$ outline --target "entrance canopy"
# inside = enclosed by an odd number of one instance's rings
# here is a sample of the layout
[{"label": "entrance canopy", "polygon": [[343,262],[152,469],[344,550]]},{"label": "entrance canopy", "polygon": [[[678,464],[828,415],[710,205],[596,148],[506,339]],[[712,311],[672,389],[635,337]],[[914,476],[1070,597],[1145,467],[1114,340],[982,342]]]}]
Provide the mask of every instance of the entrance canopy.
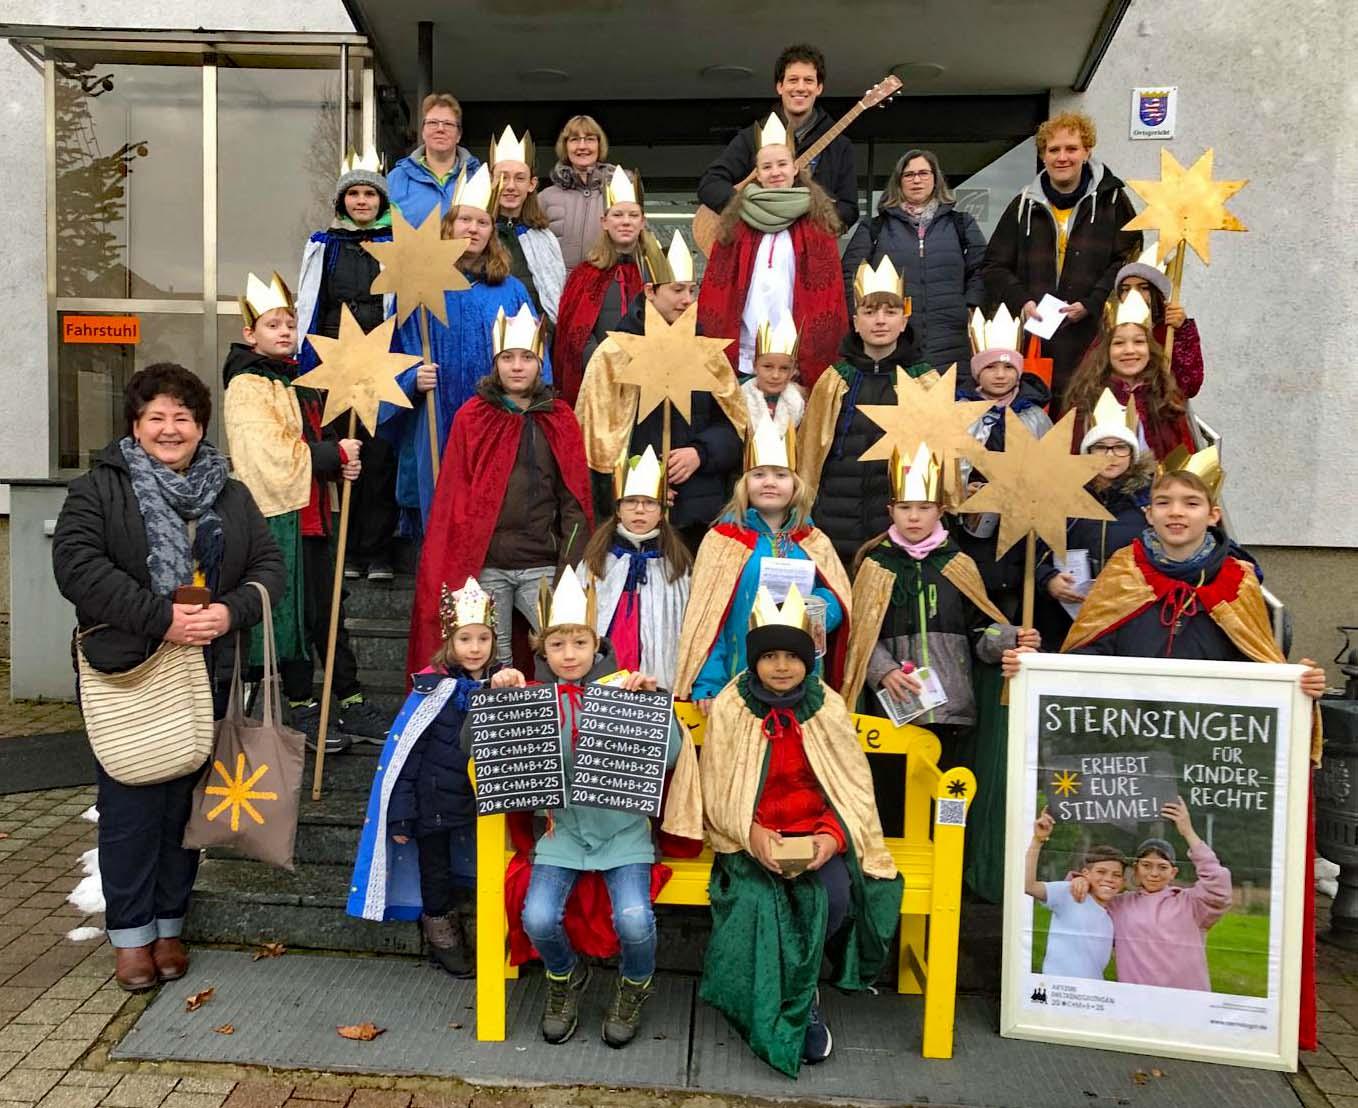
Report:
[{"label": "entrance canopy", "polygon": [[[1085,88],[1130,0],[863,0],[848,5],[818,0],[687,0],[680,4],[611,0],[474,0],[453,6],[426,0],[346,0],[349,11],[375,45],[388,78],[409,98],[425,87],[424,79],[470,100],[522,100],[564,99],[648,100],[765,97],[771,87],[773,59],[792,42],[816,43],[828,59],[827,96],[850,98],[894,70],[903,78],[907,95],[1032,93],[1053,88]],[[421,22],[431,23],[421,47]]]}]

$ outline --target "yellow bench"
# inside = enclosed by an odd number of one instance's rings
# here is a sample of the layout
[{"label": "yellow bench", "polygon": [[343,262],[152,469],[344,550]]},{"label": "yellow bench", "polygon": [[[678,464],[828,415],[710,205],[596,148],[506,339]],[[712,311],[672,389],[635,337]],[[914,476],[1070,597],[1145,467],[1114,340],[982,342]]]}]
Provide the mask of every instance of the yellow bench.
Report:
[{"label": "yellow bench", "polygon": [[[977,788],[973,774],[964,767],[941,772],[937,767],[941,744],[930,731],[912,726],[897,727],[883,717],[854,716],[861,742],[868,755],[906,755],[904,836],[885,840],[904,879],[899,938],[898,993],[924,993],[923,1057],[952,1057],[965,818]],[[478,818],[477,861],[477,1038],[482,1041],[504,1041],[506,1025],[506,979],[519,976],[506,959],[507,921],[504,906],[504,874],[509,855],[504,815]],[[656,903],[700,906],[708,904],[711,852],[706,850],[696,859],[663,859],[673,872]],[[705,719],[689,703],[676,703],[676,711],[700,745]]]}]

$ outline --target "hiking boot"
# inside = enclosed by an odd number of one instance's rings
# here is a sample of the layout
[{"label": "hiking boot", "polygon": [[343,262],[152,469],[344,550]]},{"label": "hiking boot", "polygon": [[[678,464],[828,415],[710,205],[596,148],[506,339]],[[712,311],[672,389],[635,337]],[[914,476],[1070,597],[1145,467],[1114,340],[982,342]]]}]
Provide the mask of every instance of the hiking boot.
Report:
[{"label": "hiking boot", "polygon": [[342,702],[338,705],[337,730],[352,738],[378,745],[384,744],[389,728],[389,721],[362,697],[346,704]]},{"label": "hiking boot", "polygon": [[356,580],[363,576],[364,571],[362,565],[355,561],[346,560],[343,571],[343,575],[345,579]]},{"label": "hiking boot", "polygon": [[829,1058],[833,1048],[833,1040],[830,1030],[824,1020],[820,1005],[820,994],[817,988],[810,1011],[810,1017],[805,1035],[803,1051],[803,1060],[809,1064],[817,1064]]},{"label": "hiking boot", "polygon": [[367,580],[371,582],[390,582],[394,580],[394,569],[390,561],[384,558],[378,558],[369,563],[367,570]]},{"label": "hiking boot", "polygon": [[558,977],[548,972],[546,976],[546,1000],[541,1025],[542,1036],[548,1043],[559,1044],[569,1039],[577,1028],[579,999],[592,974],[589,965],[578,958],[576,964],[568,975]]},{"label": "hiking boot", "polygon": [[631,981],[619,975],[613,1000],[603,1022],[602,1029],[603,1041],[611,1047],[618,1048],[624,1047],[632,1041],[640,1024],[643,1005],[654,991],[653,978],[640,983]]},{"label": "hiking boot", "polygon": [[460,978],[470,976],[471,970],[467,949],[455,913],[436,916],[421,915],[422,932],[432,958],[449,973]]},{"label": "hiking boot", "polygon": [[[317,748],[317,737],[320,721],[320,704],[314,700],[306,704],[289,706],[289,726],[303,734],[307,749],[314,752]],[[333,724],[328,729],[325,751],[327,755],[343,753],[351,744],[351,740],[348,736],[340,734]]]}]

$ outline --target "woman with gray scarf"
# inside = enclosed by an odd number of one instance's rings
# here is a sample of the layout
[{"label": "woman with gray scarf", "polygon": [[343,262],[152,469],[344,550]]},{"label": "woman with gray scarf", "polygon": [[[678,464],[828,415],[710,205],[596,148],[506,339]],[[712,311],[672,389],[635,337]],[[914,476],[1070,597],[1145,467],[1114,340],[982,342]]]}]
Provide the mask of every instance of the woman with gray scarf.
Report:
[{"label": "woman with gray scarf", "polygon": [[[281,597],[284,579],[282,556],[247,488],[229,477],[227,459],[203,438],[211,415],[211,395],[202,381],[181,366],[163,362],[136,372],[126,386],[124,403],[128,434],[93,456],[90,472],[72,481],[54,532],[53,563],[58,589],[75,606],[79,629],[98,628],[82,638],[81,647],[90,666],[106,674],[127,671],[149,657],[163,641],[205,649],[217,717],[223,715],[234,656],[233,632],[261,621],[262,601],[252,582],[260,582],[276,603]],[[189,961],[180,937],[198,864],[198,852],[181,847],[198,772],[148,787],[121,784],[97,766],[100,864],[109,939],[116,951],[116,980],[127,991],[140,991],[184,975]],[[213,599],[208,605],[174,603],[179,586],[206,585]]]},{"label": "woman with gray scarf", "polygon": [[897,162],[873,219],[859,223],[841,258],[846,288],[852,297],[853,276],[863,260],[874,266],[886,255],[906,281],[906,294],[911,300],[910,333],[924,360],[942,372],[956,361],[959,387],[971,389],[967,319],[972,308],[984,303],[984,288],[980,272],[987,242],[974,217],[958,209],[933,151],[916,149],[906,152]]}]

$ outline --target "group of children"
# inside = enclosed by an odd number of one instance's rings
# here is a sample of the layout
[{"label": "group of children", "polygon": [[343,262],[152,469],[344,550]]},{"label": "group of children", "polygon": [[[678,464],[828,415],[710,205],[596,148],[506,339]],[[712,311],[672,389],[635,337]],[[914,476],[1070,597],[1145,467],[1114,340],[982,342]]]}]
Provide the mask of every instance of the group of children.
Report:
[{"label": "group of children", "polygon": [[[941,734],[945,760],[976,764],[983,789],[1002,797],[1000,680],[1042,643],[1037,629],[1015,626],[1019,594],[980,517],[958,515],[946,471],[925,443],[912,457],[859,461],[882,433],[863,406],[896,403],[897,375],[929,376],[908,335],[910,300],[890,261],[858,269],[851,329],[834,254],[834,206],[794,167],[791,139],[770,121],[759,129],[756,185],[736,192],[696,304],[700,329],[732,340],[688,417],[635,419],[637,386],[617,379],[628,358],[608,332],[644,333],[648,305],[670,326],[694,304],[693,259],[678,236],[664,254],[646,231],[637,179],[617,170],[606,193],[599,243],[563,284],[555,324],[556,367],[563,391],[579,390],[575,410],[552,390],[545,318],[533,308],[552,287],[535,268],[533,296],[511,270],[532,263],[532,208],[522,199],[498,231],[504,187],[529,155],[509,134],[486,167],[460,183],[443,230],[469,242],[460,264],[472,288],[448,294],[448,326],[431,321],[434,360],[407,373],[407,392],[434,391],[441,467],[433,479],[424,405],[383,416],[397,449],[396,491],[411,534],[423,536],[409,648],[413,692],[387,734],[355,873],[349,910],[366,918],[420,918],[430,950],[453,973],[468,973],[475,806],[466,722],[472,690],[526,684],[514,663],[510,625],[517,610],[530,626],[534,681],[556,684],[568,775],[583,685],[618,672],[626,689],[664,688],[696,702],[709,720],[701,763],[677,719],[672,726],[662,842],[669,852],[713,846],[712,927],[702,990],[764,1059],[787,1074],[828,1057],[833,1045],[816,994],[822,955],[829,952],[840,988],[867,987],[884,963],[902,889],[883,836],[897,804],[874,780],[850,716],[940,692],[915,721]],[[1126,655],[1278,661],[1256,575],[1219,528],[1220,469],[1212,452],[1185,452],[1182,400],[1201,378],[1194,338],[1146,261],[1126,266],[1101,340],[1069,392],[1093,397],[1076,448],[1107,460],[1090,487],[1119,517],[1097,533],[1096,582],[1084,598],[1063,571],[1043,571],[1048,595],[1081,604],[1062,649]],[[560,1043],[574,1033],[590,955],[621,954],[621,967],[602,1035],[614,1047],[632,1041],[653,984],[656,936],[652,901],[663,878],[656,829],[642,816],[568,805],[513,826],[518,855],[507,881],[513,951],[542,958],[548,975],[542,1035]],[[311,648],[323,643],[331,587],[325,478],[361,479],[369,448],[321,428],[317,398],[297,387],[297,312],[277,275],[246,290],[244,340],[228,358],[226,426],[237,474],[250,486],[289,559],[289,590],[275,612],[289,700],[302,713],[310,709]],[[1051,426],[1044,383],[1024,371],[1017,324],[1005,314],[973,326],[972,398],[990,404],[970,433],[1000,450],[1008,408],[1039,434]],[[324,240],[315,315],[343,288],[347,224],[377,232],[386,199],[378,175],[338,187],[336,232]],[[986,864],[967,878],[981,896],[1000,897],[1003,808],[970,828]],[[342,714],[365,705],[341,628],[335,673]],[[810,838],[811,862],[794,877],[779,861],[786,838]],[[1301,685],[1318,697],[1324,672],[1310,667]],[[1163,326],[1180,326],[1170,360],[1161,344]],[[1089,876],[1095,902],[1116,883]]]}]

